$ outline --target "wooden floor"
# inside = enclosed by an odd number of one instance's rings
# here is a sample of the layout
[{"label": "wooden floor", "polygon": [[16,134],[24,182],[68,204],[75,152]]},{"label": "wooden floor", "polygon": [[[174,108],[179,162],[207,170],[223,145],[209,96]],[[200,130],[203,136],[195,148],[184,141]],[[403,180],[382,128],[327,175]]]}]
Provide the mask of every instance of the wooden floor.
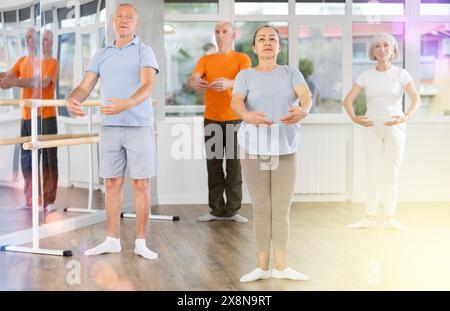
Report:
[{"label": "wooden floor", "polygon": [[[106,224],[102,223],[42,240],[41,247],[58,248],[72,248],[75,255],[71,258],[67,258],[4,252],[0,252],[0,290],[307,290],[450,290],[450,203],[416,204],[400,204],[398,211],[400,221],[411,228],[407,233],[381,229],[369,230],[349,230],[344,226],[363,215],[363,206],[359,204],[337,203],[295,203],[291,215],[290,266],[303,272],[311,277],[310,282],[301,282],[271,279],[245,284],[239,282],[239,277],[255,268],[255,247],[252,230],[253,222],[246,224],[217,222],[199,223],[195,221],[196,217],[206,212],[207,206],[163,206],[154,208],[153,213],[181,215],[181,222],[151,221],[148,233],[148,243],[161,257],[155,261],[148,261],[133,254],[135,221],[131,219],[122,219],[122,253],[90,257],[85,257],[82,252],[104,240]],[[243,206],[242,214],[251,219],[251,206]]]},{"label": "wooden floor", "polygon": [[[16,207],[24,205],[25,201],[24,195],[22,189],[7,187],[0,187],[0,235],[10,233],[21,230],[30,228],[32,225],[32,214],[31,210],[17,210]],[[87,189],[73,188],[58,188],[57,197],[55,204],[58,209],[52,213],[40,213],[40,224],[49,223],[78,216],[81,213],[63,212],[64,208],[68,207],[87,208],[88,197],[88,193]],[[103,209],[104,203],[104,195],[99,191],[93,191],[93,208]]]}]

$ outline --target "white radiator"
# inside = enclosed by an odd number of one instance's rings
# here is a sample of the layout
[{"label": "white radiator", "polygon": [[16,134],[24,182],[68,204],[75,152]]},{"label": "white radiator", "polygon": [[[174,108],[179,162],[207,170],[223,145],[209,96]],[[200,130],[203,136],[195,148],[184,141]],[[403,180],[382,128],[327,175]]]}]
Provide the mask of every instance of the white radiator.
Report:
[{"label": "white radiator", "polygon": [[301,145],[299,153],[299,171],[296,183],[295,190],[295,194],[344,194],[348,191],[347,187],[348,165],[349,160],[348,143],[346,137],[340,133],[324,132],[320,131],[319,133],[306,132],[302,132],[300,141]]}]

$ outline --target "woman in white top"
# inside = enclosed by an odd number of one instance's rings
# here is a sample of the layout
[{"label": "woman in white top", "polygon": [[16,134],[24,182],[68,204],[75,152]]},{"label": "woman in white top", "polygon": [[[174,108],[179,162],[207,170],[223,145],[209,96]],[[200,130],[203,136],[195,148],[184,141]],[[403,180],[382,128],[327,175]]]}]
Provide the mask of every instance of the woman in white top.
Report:
[{"label": "woman in white top", "polygon": [[[369,59],[377,61],[376,66],[363,71],[356,79],[352,88],[345,98],[343,104],[348,114],[354,122],[364,127],[368,183],[367,195],[366,217],[348,226],[350,229],[372,228],[376,227],[376,220],[379,189],[383,186],[384,207],[386,220],[385,227],[400,230],[408,229],[394,219],[397,201],[398,183],[398,174],[402,159],[405,141],[405,123],[416,111],[420,104],[420,99],[410,75],[406,70],[392,65],[391,60],[398,56],[399,50],[398,44],[393,36],[389,34],[383,33],[373,37],[370,44]],[[356,116],[353,107],[353,102],[364,88],[367,106],[366,116]],[[405,90],[412,102],[405,115],[403,112],[402,99]]]}]

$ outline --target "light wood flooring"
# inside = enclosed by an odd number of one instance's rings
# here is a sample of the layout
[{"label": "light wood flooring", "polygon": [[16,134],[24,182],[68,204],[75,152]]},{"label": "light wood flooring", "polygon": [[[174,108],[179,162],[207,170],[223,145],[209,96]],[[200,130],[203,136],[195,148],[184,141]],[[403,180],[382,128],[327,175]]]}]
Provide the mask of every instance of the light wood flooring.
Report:
[{"label": "light wood flooring", "polygon": [[401,203],[398,209],[399,220],[411,228],[406,233],[383,229],[365,230],[351,230],[344,228],[347,224],[360,218],[364,212],[363,204],[337,203],[295,203],[292,208],[289,265],[312,277],[309,282],[301,282],[271,279],[245,284],[238,282],[241,276],[255,268],[256,260],[251,207],[246,204],[240,213],[251,220],[248,224],[218,222],[198,223],[195,218],[207,212],[207,205],[160,206],[152,209],[154,214],[181,215],[180,222],[151,221],[148,232],[148,245],[161,256],[155,261],[148,261],[133,254],[135,234],[135,219],[122,219],[122,253],[85,258],[83,251],[105,240],[106,223],[98,224],[41,240],[41,246],[51,248],[72,248],[75,256],[68,258],[5,252],[0,252],[0,290],[266,290],[450,290],[450,203]]},{"label": "light wood flooring", "polygon": [[[24,195],[22,189],[7,187],[0,187],[0,235],[6,234],[25,229],[31,228],[32,224],[32,210],[16,210],[17,207],[24,205],[25,201]],[[57,197],[55,204],[57,210],[51,213],[40,213],[40,224],[50,223],[61,220],[79,216],[81,213],[64,212],[64,208],[68,207],[87,208],[88,198],[88,193],[87,189],[75,188],[58,188]],[[99,191],[93,191],[93,208],[103,209],[104,203],[104,195]]]}]

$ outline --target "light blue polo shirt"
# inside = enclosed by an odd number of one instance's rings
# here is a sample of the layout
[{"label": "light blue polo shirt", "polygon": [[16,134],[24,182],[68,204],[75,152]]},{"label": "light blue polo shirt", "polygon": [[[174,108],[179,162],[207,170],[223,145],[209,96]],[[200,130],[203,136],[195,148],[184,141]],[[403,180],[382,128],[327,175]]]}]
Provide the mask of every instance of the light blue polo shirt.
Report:
[{"label": "light blue polo shirt", "polygon": [[296,68],[284,65],[280,65],[272,71],[265,72],[258,71],[254,69],[246,69],[239,72],[235,79],[233,90],[233,94],[241,93],[245,98],[245,106],[248,111],[256,111],[265,113],[266,117],[274,123],[268,127],[257,127],[244,121],[242,122],[238,132],[238,143],[248,154],[255,155],[282,155],[295,153],[299,148],[299,132],[300,124],[286,125],[281,123],[280,118],[287,115],[291,107],[300,105],[299,100],[293,88],[306,83],[300,71]]},{"label": "light blue polo shirt", "polygon": [[[159,67],[152,49],[143,43],[137,35],[133,40],[121,48],[116,47],[114,42],[102,49],[98,51],[88,64],[87,70],[98,75],[101,81],[101,99],[106,105],[111,103],[106,101],[107,98],[114,98],[127,99],[137,91],[140,86],[140,69],[144,67],[152,67],[159,73]],[[151,103],[151,97],[133,108],[111,116],[104,116],[102,123],[103,126],[151,126],[153,122],[153,109]]]}]

